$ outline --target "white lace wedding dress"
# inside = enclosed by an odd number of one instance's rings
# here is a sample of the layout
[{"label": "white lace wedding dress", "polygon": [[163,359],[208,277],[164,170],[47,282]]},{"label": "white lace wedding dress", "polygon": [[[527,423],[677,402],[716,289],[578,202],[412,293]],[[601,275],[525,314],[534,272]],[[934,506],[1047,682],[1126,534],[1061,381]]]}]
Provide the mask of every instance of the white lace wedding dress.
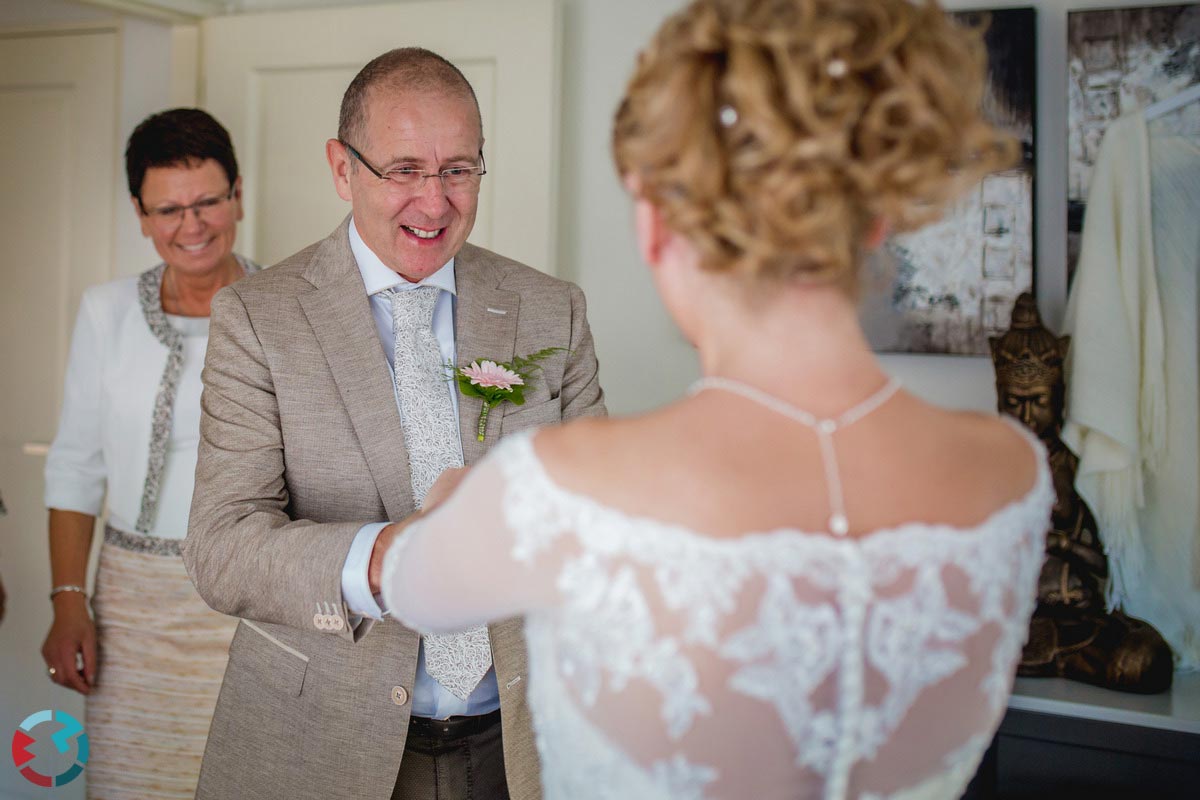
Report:
[{"label": "white lace wedding dress", "polygon": [[386,555],[384,595],[391,612],[419,630],[442,631],[525,613],[530,662],[529,691],[547,800],[691,798],[957,798],[973,774],[1005,708],[1033,605],[1053,489],[1038,446],[1039,476],[1029,493],[970,528],[912,523],[850,539],[783,529],[718,540],[678,526],[625,514],[555,484],[537,457],[531,434],[507,438],[475,469],[447,504],[411,528]]}]

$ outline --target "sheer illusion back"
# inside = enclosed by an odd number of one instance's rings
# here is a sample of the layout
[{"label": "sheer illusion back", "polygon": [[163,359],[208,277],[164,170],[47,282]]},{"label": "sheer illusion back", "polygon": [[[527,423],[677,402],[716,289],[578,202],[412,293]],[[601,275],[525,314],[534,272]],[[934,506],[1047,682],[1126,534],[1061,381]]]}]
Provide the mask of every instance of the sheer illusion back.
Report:
[{"label": "sheer illusion back", "polygon": [[956,798],[970,779],[1001,717],[1032,609],[1053,491],[1039,445],[1021,430],[1038,457],[1037,479],[1028,493],[971,527],[910,523],[848,539],[786,528],[719,539],[664,522],[630,515],[556,484],[539,459],[530,433],[509,437],[473,472],[446,505],[411,527],[386,556],[383,581],[386,601],[395,614],[420,630],[445,630],[524,613],[531,665],[528,691],[542,763],[544,794],[555,798]]}]

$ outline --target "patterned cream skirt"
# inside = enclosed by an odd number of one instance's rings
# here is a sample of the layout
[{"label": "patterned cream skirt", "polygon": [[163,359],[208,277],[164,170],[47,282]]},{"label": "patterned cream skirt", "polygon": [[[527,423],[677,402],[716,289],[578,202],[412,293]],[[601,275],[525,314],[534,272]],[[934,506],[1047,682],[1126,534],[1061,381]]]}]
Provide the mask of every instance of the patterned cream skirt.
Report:
[{"label": "patterned cream skirt", "polygon": [[86,727],[92,752],[85,773],[89,798],[119,799],[130,798],[194,798],[207,735],[237,620],[212,611],[195,592],[179,556],[178,541],[127,533],[108,527],[100,554],[93,604],[99,643],[99,669],[96,690],[86,699]]}]

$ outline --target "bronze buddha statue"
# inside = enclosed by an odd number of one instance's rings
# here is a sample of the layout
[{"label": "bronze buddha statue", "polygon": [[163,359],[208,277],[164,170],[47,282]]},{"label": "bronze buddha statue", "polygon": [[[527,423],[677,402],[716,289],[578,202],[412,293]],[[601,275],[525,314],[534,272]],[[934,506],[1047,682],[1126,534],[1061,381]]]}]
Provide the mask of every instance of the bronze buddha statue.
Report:
[{"label": "bronze buddha statue", "polygon": [[1000,412],[1014,416],[1038,436],[1046,448],[1056,495],[1038,587],[1038,603],[1018,670],[1020,676],[1060,676],[1121,691],[1156,694],[1170,687],[1173,673],[1172,650],[1153,627],[1118,611],[1107,612],[1104,597],[1109,568],[1095,519],[1073,484],[1079,459],[1061,441],[1065,390],[1063,367],[1071,337],[1057,337],[1043,325],[1033,295],[1024,292],[1015,303],[1008,332],[989,338]]}]

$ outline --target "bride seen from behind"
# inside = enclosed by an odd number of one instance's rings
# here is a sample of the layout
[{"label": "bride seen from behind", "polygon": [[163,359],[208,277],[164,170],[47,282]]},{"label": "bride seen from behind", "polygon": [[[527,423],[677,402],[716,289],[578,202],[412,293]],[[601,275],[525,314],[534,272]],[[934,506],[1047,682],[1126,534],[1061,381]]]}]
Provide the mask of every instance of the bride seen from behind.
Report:
[{"label": "bride seen from behind", "polygon": [[1038,444],[996,417],[941,410],[900,389],[882,370],[857,322],[854,292],[865,252],[891,231],[911,229],[937,217],[959,192],[1014,158],[1013,144],[978,116],[986,58],[978,32],[960,29],[935,5],[898,0],[697,0],[666,21],[640,58],[614,123],[614,154],[633,201],[638,242],[666,308],[699,355],[703,377],[686,397],[657,411],[624,419],[583,421],[508,438],[471,472],[447,474],[427,499],[427,510],[393,544],[384,563],[384,595],[389,611],[417,629],[441,631],[524,614],[530,651],[529,694],[547,798],[959,797],[1002,716],[1032,607],[1052,491]]}]

